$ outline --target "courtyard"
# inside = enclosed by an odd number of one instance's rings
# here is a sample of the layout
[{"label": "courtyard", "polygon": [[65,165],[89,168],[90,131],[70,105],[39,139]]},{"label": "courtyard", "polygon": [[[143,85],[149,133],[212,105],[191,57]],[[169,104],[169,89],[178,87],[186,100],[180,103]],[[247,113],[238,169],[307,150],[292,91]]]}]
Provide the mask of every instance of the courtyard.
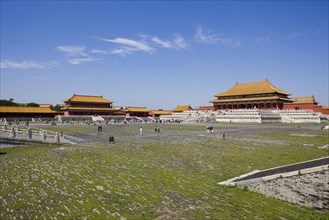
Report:
[{"label": "courtyard", "polygon": [[[33,125],[33,128],[41,128],[57,132],[63,132],[76,144],[54,145],[43,145],[1,148],[0,153],[0,219],[156,219],[160,220],[165,219],[329,219],[329,213],[290,203],[238,188],[218,185],[219,182],[250,172],[328,156],[329,152],[328,148],[318,148],[329,144],[328,131],[321,130],[322,124],[220,124],[214,123],[214,134],[207,133],[206,128],[207,124],[157,124],[160,128],[160,132],[154,132],[155,124],[102,125],[102,134],[97,132],[97,126],[77,125]],[[114,137],[114,143],[109,143],[109,137]],[[143,126],[143,136],[138,132]]]}]

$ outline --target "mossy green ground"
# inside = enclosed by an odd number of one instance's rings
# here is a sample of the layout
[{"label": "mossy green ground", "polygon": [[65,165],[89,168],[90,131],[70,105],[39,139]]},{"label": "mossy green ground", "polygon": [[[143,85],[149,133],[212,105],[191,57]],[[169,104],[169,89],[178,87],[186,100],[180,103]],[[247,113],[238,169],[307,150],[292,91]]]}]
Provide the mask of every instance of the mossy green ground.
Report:
[{"label": "mossy green ground", "polygon": [[[254,170],[260,170],[322,157],[329,155],[328,149],[319,149],[318,147],[329,144],[328,131],[320,130],[321,125],[248,125],[215,124],[215,135],[206,134],[204,125],[169,124],[161,126],[160,134],[154,133],[154,125],[144,125],[144,136],[139,136],[139,125],[113,126],[103,126],[103,135],[97,135],[97,126],[46,126],[48,130],[59,131],[88,140],[89,144],[78,144],[74,145],[19,147],[1,150],[0,161],[1,168],[0,177],[0,219],[110,219],[329,219],[329,214],[262,195],[233,187],[222,186],[217,183]],[[115,143],[110,145],[107,141],[109,136],[115,136]],[[222,133],[226,133],[226,140],[222,139]]]}]

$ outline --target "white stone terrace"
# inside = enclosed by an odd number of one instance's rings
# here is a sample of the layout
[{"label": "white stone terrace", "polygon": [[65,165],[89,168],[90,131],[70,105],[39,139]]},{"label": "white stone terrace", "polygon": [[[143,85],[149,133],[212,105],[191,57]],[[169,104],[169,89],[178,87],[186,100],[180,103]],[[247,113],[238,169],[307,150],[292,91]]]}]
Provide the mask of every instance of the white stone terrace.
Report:
[{"label": "white stone terrace", "polygon": [[216,122],[233,123],[319,123],[328,121],[328,119],[319,113],[314,112],[310,110],[288,110],[266,109],[226,109],[228,110],[208,111],[198,111],[194,110],[186,111],[179,113],[173,113],[172,115],[168,115],[160,116],[160,119],[165,122],[207,122],[205,123],[216,121]]}]

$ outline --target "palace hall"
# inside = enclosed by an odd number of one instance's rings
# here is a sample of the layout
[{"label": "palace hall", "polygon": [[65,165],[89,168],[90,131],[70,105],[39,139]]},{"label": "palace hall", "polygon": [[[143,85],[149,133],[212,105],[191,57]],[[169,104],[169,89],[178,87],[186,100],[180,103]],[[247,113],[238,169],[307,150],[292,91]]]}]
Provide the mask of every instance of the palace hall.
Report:
[{"label": "palace hall", "polygon": [[226,91],[215,95],[217,99],[210,101],[214,106],[215,110],[222,109],[250,109],[254,108],[265,109],[283,109],[284,104],[293,102],[289,97],[291,94],[280,89],[279,89],[273,85],[267,80],[259,82],[243,83],[245,84],[236,83],[233,87]]},{"label": "palace hall", "polygon": [[78,95],[74,94],[71,98],[64,100],[65,106],[60,110],[64,112],[64,116],[79,115],[112,115],[116,109],[112,107],[112,101],[106,99],[102,96],[96,96]]}]

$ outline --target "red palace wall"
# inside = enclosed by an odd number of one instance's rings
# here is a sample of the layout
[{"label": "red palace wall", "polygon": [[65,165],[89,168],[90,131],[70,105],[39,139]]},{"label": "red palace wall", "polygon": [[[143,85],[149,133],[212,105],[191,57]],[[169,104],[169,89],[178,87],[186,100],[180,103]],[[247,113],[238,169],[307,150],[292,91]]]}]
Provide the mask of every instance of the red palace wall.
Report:
[{"label": "red palace wall", "polygon": [[211,110],[215,110],[215,107],[213,106],[199,106],[199,110],[204,111]]},{"label": "red palace wall", "polygon": [[315,105],[311,103],[301,104],[296,104],[290,103],[292,104],[284,104],[283,108],[286,109],[296,109],[305,110],[310,109],[308,110],[313,110]]},{"label": "red palace wall", "polygon": [[326,115],[329,115],[329,109],[323,109],[322,106],[315,106],[314,111],[319,112]]},{"label": "red palace wall", "polygon": [[322,106],[315,105],[312,103],[299,104],[295,104],[291,103],[292,104],[284,104],[283,108],[286,109],[292,109],[309,110],[314,110],[312,111],[317,112],[327,115],[329,115],[329,109],[323,109]]}]

